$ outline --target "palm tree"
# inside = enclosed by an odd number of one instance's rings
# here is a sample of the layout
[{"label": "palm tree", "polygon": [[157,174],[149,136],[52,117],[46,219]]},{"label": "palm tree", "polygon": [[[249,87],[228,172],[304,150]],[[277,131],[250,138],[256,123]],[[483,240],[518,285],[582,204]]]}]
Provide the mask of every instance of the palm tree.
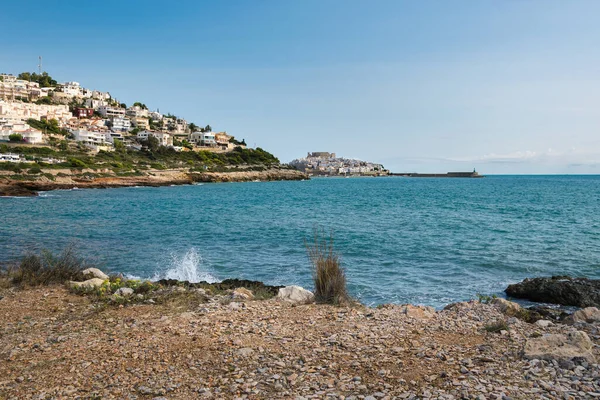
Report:
[{"label": "palm tree", "polygon": [[212,132],[212,127],[209,125],[207,125],[204,129],[205,132]]}]

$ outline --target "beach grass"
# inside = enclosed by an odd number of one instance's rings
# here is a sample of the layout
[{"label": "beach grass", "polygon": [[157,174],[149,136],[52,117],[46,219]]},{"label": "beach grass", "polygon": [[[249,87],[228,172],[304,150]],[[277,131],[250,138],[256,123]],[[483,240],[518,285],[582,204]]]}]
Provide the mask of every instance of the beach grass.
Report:
[{"label": "beach grass", "polygon": [[48,250],[43,250],[38,254],[30,253],[24,256],[18,264],[8,267],[6,271],[6,276],[11,283],[16,286],[35,286],[57,284],[61,284],[73,280],[78,280],[82,278],[82,271],[87,268],[91,267],[77,252],[74,244],[69,244],[62,252],[57,255]]},{"label": "beach grass", "polygon": [[332,235],[326,237],[323,231],[315,228],[312,241],[305,243],[307,249],[312,271],[315,293],[315,301],[319,303],[339,305],[347,305],[353,303],[352,299],[349,295],[347,289],[347,284],[345,271],[341,263],[340,255],[335,249]]}]

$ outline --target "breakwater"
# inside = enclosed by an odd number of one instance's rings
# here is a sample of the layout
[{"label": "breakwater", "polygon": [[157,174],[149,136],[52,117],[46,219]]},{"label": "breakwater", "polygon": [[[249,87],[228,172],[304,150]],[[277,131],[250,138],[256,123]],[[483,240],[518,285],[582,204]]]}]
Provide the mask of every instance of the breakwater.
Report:
[{"label": "breakwater", "polygon": [[391,173],[388,175],[393,176],[411,177],[418,178],[481,178],[486,177],[474,171],[472,172],[459,172],[437,173]]}]

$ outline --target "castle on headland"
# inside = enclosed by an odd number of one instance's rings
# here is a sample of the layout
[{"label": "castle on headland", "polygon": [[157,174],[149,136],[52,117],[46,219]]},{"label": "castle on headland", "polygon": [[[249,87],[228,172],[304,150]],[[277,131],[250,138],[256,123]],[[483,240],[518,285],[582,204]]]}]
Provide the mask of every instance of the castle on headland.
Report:
[{"label": "castle on headland", "polygon": [[309,175],[318,176],[379,176],[388,175],[389,171],[384,168],[382,164],[380,164],[354,159],[338,158],[335,153],[323,152],[309,152],[306,158],[295,159],[289,163],[297,169]]}]

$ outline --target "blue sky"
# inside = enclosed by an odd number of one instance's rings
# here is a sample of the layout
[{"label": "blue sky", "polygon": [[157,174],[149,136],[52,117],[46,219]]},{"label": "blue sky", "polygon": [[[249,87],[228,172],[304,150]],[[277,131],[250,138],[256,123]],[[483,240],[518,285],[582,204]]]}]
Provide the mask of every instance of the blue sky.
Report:
[{"label": "blue sky", "polygon": [[142,101],[153,109],[174,113],[200,125],[209,124],[272,152],[285,162],[304,155],[309,151],[332,151],[344,156],[381,162],[394,171],[441,172],[476,168],[483,173],[600,173],[600,25],[596,22],[600,11],[599,1],[514,1],[286,0],[234,0],[226,1],[119,1],[89,2],[29,1],[26,7],[13,2],[3,5],[3,31],[7,33],[0,54],[0,72],[14,73],[37,70],[37,55],[43,55],[44,69],[59,81],[74,80],[89,88],[108,91],[123,102]]}]

